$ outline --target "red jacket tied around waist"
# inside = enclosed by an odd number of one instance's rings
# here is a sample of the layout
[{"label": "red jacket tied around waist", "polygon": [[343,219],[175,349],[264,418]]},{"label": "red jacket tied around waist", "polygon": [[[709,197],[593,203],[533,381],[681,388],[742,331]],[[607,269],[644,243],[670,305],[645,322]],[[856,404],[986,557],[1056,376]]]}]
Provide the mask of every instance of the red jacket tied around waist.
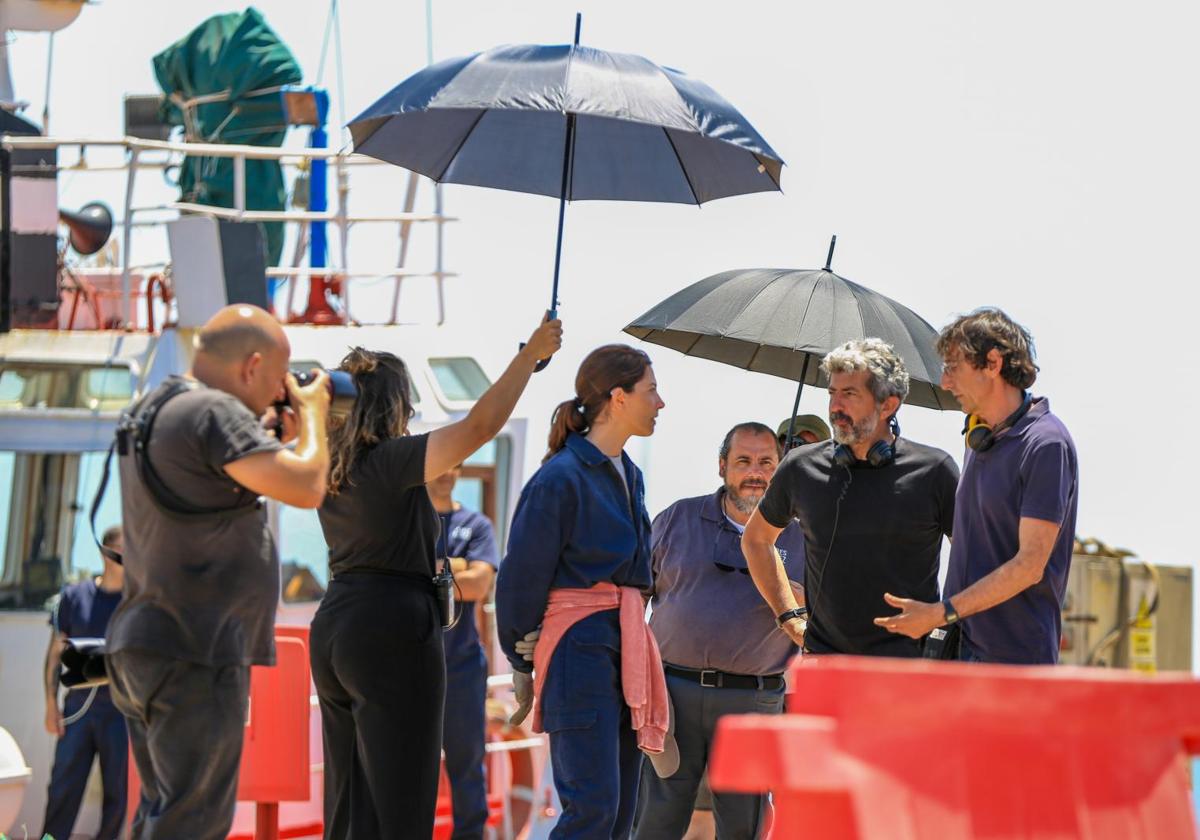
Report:
[{"label": "red jacket tied around waist", "polygon": [[657,643],[644,618],[645,608],[641,593],[633,587],[620,587],[608,582],[600,582],[588,589],[555,589],[550,591],[541,631],[534,653],[534,688],[536,701],[533,724],[534,731],[543,733],[541,701],[545,677],[558,644],[575,623],[598,612],[619,608],[622,694],[631,711],[632,727],[638,732],[638,748],[649,753],[662,753],[668,724],[669,706],[664,673]]}]

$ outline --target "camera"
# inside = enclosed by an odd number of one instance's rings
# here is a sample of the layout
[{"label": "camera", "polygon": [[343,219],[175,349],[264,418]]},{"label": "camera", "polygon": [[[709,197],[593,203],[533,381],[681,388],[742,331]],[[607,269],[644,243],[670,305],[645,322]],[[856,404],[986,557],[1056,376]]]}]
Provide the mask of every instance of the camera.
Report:
[{"label": "camera", "polygon": [[[338,370],[327,371],[330,379],[331,397],[330,416],[347,416],[351,411],[358,394],[356,386],[350,373]],[[315,378],[311,371],[292,371],[300,387],[308,386]],[[281,414],[283,410],[291,404],[287,398],[274,404],[277,413]],[[280,433],[281,427],[277,427],[276,434]]]}]

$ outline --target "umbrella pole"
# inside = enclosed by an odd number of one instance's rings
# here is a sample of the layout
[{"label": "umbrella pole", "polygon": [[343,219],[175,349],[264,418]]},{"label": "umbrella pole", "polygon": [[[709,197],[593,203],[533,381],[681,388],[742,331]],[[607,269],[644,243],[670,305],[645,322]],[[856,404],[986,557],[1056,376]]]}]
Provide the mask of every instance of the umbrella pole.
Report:
[{"label": "umbrella pole", "polygon": [[831,264],[836,244],[837,235],[832,235],[826,262],[823,270],[831,273]]},{"label": "umbrella pole", "polygon": [[[568,111],[564,144],[562,176],[560,190],[560,200],[552,290],[548,319],[556,319],[559,302],[558,295],[566,204],[570,189],[570,179],[572,166],[576,116]],[[577,13],[576,20],[574,42],[576,48],[579,44],[581,25],[581,13]],[[543,371],[551,359],[542,359],[535,365],[535,372]]]},{"label": "umbrella pole", "polygon": [[559,283],[562,246],[567,198],[569,187],[571,167],[573,160],[573,149],[575,133],[575,114],[568,112],[563,159],[564,163],[563,168],[561,185],[555,260],[550,308],[550,319],[557,317]]},{"label": "umbrella pole", "polygon": [[[573,151],[575,135],[575,114],[568,112],[564,145],[563,166],[560,190],[560,203],[557,234],[555,262],[550,307],[550,319],[557,318],[559,279],[566,204],[569,193],[571,168],[573,163]],[[577,13],[576,18],[573,47],[578,47],[581,33],[581,13]]]},{"label": "umbrella pole", "polygon": [[805,382],[809,365],[811,358],[811,354],[806,354],[801,376],[798,386],[792,412],[785,444],[785,455],[791,448],[794,437],[795,424],[801,395]]}]

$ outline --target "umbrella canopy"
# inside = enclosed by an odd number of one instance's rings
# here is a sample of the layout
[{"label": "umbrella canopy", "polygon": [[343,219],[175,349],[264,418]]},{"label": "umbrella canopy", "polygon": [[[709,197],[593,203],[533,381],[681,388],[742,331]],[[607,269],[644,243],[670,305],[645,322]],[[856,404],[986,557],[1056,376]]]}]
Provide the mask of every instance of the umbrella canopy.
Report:
[{"label": "umbrella canopy", "polygon": [[827,270],[750,269],[725,272],[706,278],[674,294],[627,325],[623,330],[637,338],[691,355],[820,387],[829,385],[818,366],[824,355],[849,340],[876,336],[892,345],[904,362],[912,381],[906,403],[941,410],[958,409],[954,396],[937,385],[943,364],[935,349],[937,333],[930,324],[901,304]]},{"label": "umbrella canopy", "polygon": [[[356,151],[426,175],[435,181],[490,187],[574,200],[601,199],[697,204],[737,194],[779,190],[782,160],[739,112],[711,88],[679,71],[661,67],[642,57],[579,46],[510,45],[434,64],[403,81],[349,124]],[[564,178],[564,157],[570,167]]]}]

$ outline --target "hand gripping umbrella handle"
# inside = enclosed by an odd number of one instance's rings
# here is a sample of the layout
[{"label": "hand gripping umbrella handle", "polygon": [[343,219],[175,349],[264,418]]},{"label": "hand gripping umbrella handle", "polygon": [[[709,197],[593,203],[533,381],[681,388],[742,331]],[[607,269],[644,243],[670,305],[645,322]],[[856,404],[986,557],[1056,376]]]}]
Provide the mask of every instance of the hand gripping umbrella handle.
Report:
[{"label": "hand gripping umbrella handle", "polygon": [[[534,370],[535,373],[543,370],[551,363],[551,358],[537,360]],[[547,320],[554,320],[558,317],[556,309],[551,309],[548,314]],[[519,344],[519,349],[523,349],[526,345],[525,341]]]}]

